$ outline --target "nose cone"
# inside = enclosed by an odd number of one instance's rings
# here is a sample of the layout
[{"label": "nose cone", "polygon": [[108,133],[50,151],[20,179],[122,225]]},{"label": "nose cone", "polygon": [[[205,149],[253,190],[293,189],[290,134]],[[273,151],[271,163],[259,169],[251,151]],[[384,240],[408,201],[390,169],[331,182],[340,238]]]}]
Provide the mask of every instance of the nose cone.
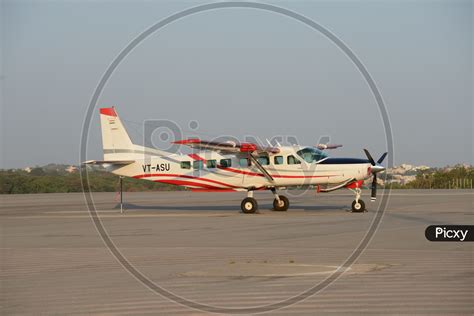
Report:
[{"label": "nose cone", "polygon": [[376,173],[381,172],[385,170],[385,167],[381,166],[383,165],[377,164],[373,166],[372,167],[372,173]]}]

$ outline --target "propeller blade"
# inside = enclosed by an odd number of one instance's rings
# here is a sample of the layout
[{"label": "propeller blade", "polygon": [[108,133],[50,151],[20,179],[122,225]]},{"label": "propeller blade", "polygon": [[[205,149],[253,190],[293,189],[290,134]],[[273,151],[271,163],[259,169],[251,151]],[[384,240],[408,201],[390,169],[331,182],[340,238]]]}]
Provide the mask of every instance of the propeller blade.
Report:
[{"label": "propeller blade", "polygon": [[375,201],[376,199],[377,183],[377,175],[375,174],[374,173],[373,178],[371,189],[371,201]]},{"label": "propeller blade", "polygon": [[382,163],[386,156],[387,156],[387,152],[386,152],[378,159],[377,163],[379,164]]},{"label": "propeller blade", "polygon": [[370,163],[371,163],[374,167],[376,163],[375,162],[373,158],[370,154],[367,149],[364,149],[364,151]]}]

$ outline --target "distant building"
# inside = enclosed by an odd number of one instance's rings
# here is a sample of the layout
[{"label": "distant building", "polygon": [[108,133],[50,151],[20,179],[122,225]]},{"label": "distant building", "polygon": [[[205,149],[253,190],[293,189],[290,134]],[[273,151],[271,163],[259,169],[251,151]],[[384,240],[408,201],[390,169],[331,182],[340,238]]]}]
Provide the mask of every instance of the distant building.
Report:
[{"label": "distant building", "polygon": [[423,171],[431,169],[431,167],[424,165],[416,166],[409,164],[402,164],[387,170],[387,173],[389,176],[386,183],[397,183],[403,185],[413,181],[416,179],[416,175],[419,171]]},{"label": "distant building", "polygon": [[78,171],[78,168],[75,166],[71,165],[69,166],[64,170],[69,173],[73,173]]}]

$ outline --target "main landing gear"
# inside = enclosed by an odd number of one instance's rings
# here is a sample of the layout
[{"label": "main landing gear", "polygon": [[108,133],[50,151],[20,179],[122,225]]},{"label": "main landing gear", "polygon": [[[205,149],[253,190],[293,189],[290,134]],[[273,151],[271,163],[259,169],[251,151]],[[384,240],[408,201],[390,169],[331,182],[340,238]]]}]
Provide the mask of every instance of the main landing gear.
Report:
[{"label": "main landing gear", "polygon": [[254,213],[258,210],[258,204],[255,198],[253,198],[253,191],[248,190],[247,197],[242,201],[241,206],[242,212],[247,214]]},{"label": "main landing gear", "polygon": [[289,207],[289,202],[288,198],[282,195],[278,195],[275,188],[270,189],[275,197],[275,198],[273,202],[273,210],[276,211],[287,211]]},{"label": "main landing gear", "polygon": [[360,199],[361,194],[361,190],[360,188],[351,189],[355,194],[355,199],[352,203],[351,207],[353,212],[362,212],[366,211],[365,205],[364,201]]},{"label": "main landing gear", "polygon": [[[253,196],[253,191],[249,190],[246,198],[242,200],[241,206],[242,212],[248,214],[255,213],[258,209],[258,204],[256,200]],[[278,195],[275,188],[272,188],[271,190],[275,198],[273,202],[273,211],[287,211],[289,207],[289,202],[288,198],[282,195]]]}]

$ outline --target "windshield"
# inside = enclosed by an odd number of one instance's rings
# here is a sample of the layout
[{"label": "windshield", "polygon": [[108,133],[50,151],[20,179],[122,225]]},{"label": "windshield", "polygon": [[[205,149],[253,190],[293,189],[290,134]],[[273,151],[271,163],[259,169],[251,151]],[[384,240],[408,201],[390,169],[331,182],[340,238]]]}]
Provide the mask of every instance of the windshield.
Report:
[{"label": "windshield", "polygon": [[318,161],[327,157],[328,157],[325,153],[318,149],[311,147],[307,147],[303,149],[296,152],[301,157],[307,162],[309,163]]}]

